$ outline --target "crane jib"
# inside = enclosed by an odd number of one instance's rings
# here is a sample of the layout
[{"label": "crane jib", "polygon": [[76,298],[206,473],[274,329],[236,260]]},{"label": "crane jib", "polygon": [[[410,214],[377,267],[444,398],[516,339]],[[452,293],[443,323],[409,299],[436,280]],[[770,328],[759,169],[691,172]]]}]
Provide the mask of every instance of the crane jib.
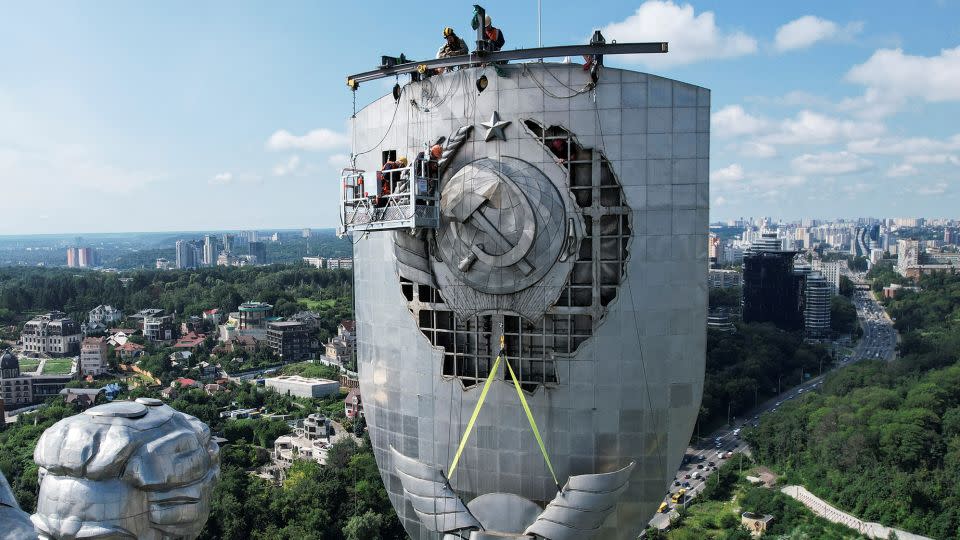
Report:
[{"label": "crane jib", "polygon": [[578,45],[570,45],[486,52],[476,51],[468,55],[414,62],[400,63],[353,75],[347,77],[347,84],[352,88],[360,83],[396,75],[413,73],[433,69],[474,64],[481,64],[540,58],[552,58],[589,55],[593,56],[621,54],[656,54],[668,52],[668,42],[645,42],[643,43],[598,43]]}]

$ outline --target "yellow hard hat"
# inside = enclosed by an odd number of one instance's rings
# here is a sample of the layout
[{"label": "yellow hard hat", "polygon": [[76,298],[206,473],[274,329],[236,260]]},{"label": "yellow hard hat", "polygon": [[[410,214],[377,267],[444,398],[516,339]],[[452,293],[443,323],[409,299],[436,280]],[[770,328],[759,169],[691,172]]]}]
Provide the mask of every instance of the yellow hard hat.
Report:
[{"label": "yellow hard hat", "polygon": [[454,30],[450,27],[445,27],[443,31],[443,36],[446,37],[451,36],[449,35],[454,35]]},{"label": "yellow hard hat", "polygon": [[408,161],[406,157],[402,157],[397,161],[404,167],[406,167],[408,165]]}]

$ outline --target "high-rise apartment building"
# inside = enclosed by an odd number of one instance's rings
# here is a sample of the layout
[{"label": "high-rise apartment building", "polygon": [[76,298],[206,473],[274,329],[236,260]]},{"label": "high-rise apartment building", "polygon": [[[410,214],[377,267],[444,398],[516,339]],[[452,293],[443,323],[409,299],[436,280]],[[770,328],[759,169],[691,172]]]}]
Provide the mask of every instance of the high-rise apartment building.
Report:
[{"label": "high-rise apartment building", "polygon": [[708,239],[708,258],[712,267],[717,267],[723,262],[724,254],[724,245],[720,238],[716,235],[711,233]]},{"label": "high-rise apartment building", "polygon": [[266,245],[264,242],[256,241],[252,241],[248,243],[249,252],[248,252],[251,257],[255,257],[255,264],[267,264]]},{"label": "high-rise apartment building", "polygon": [[207,235],[204,238],[202,264],[205,266],[215,266],[218,253],[215,236]]},{"label": "high-rise apartment building", "polygon": [[178,269],[192,269],[198,267],[201,259],[201,250],[194,242],[182,240],[177,240],[175,246],[176,255],[175,266]]},{"label": "high-rise apartment building", "polygon": [[831,286],[820,272],[808,272],[804,277],[804,300],[803,311],[805,332],[808,337],[817,339],[826,337],[830,334],[831,314],[831,301],[832,295]]},{"label": "high-rise apartment building", "polygon": [[754,237],[749,248],[745,251],[744,255],[765,251],[769,252],[782,251],[783,244],[776,231],[762,232],[758,237]]},{"label": "high-rise apartment building", "polygon": [[90,267],[95,266],[95,259],[92,248],[86,247],[81,247],[77,249],[78,255],[78,266],[82,268],[86,268]]},{"label": "high-rise apartment building", "polygon": [[916,240],[898,240],[897,245],[898,246],[897,253],[898,257],[897,264],[897,271],[904,276],[908,268],[919,266],[920,248],[920,243]]},{"label": "high-rise apartment building", "polygon": [[234,235],[225,233],[222,237],[223,251],[227,253],[231,253],[233,245]]},{"label": "high-rise apartment building", "polygon": [[958,243],[958,229],[950,227],[944,227],[944,234],[943,243],[946,245],[950,245]]},{"label": "high-rise apartment building", "polygon": [[67,266],[71,268],[90,268],[98,265],[99,263],[96,250],[89,247],[69,247],[66,252],[67,258]]},{"label": "high-rise apartment building", "polygon": [[829,261],[825,262],[820,259],[814,259],[812,263],[812,269],[821,273],[830,286],[832,294],[839,294],[839,286],[842,269],[847,265],[846,261]]},{"label": "high-rise apartment building", "polygon": [[812,245],[811,234],[808,228],[804,227],[798,227],[795,232],[795,237],[797,244],[798,248],[806,249],[810,249]]}]

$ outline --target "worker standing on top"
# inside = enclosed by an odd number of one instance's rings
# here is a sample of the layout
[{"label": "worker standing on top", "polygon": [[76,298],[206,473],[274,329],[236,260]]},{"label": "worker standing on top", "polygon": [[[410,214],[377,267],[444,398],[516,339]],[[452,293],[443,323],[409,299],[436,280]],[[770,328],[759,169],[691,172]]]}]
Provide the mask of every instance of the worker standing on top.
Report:
[{"label": "worker standing on top", "polygon": [[505,39],[501,30],[491,25],[493,24],[490,15],[485,15],[484,22],[484,34],[489,44],[489,51],[500,51],[505,43]]},{"label": "worker standing on top", "polygon": [[469,54],[469,50],[464,40],[457,35],[451,27],[446,27],[443,31],[443,35],[446,41],[444,45],[437,52],[437,58],[445,58],[465,55]]}]

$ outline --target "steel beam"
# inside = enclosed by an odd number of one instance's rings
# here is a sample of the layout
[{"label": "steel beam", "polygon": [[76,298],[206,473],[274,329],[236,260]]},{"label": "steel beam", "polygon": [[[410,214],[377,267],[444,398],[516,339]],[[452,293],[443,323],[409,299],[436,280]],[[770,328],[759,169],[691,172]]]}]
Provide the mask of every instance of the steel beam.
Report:
[{"label": "steel beam", "polygon": [[556,46],[485,53],[474,52],[468,55],[399,64],[353,75],[347,77],[347,84],[351,86],[361,83],[395,75],[414,73],[421,69],[426,70],[448,67],[539,58],[550,58],[572,56],[599,55],[668,53],[668,42],[650,42],[648,43],[620,43]]}]

